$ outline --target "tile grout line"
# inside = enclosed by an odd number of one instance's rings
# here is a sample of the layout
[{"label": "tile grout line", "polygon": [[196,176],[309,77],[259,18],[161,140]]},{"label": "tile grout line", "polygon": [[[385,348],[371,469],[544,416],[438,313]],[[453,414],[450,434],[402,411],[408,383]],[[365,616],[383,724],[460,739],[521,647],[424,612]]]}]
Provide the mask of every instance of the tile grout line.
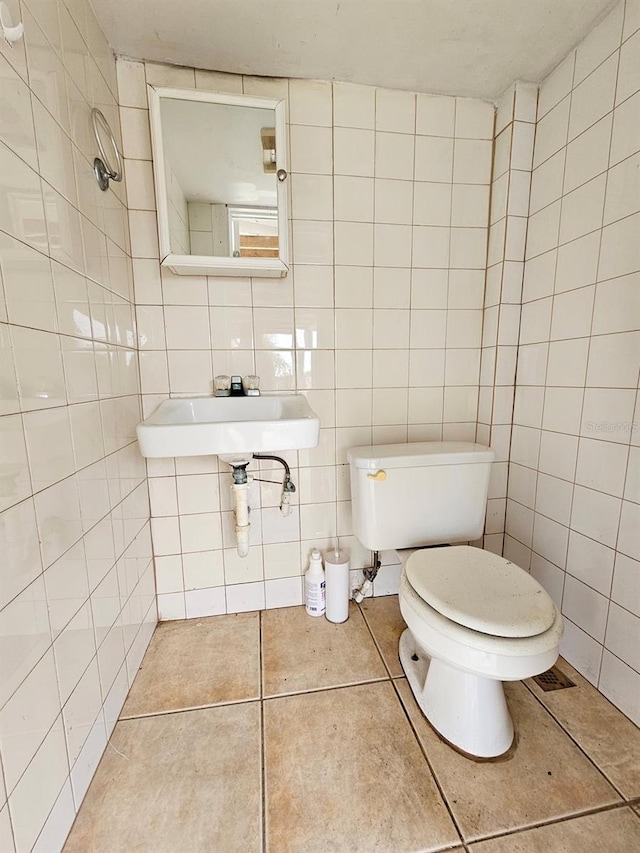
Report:
[{"label": "tile grout line", "polygon": [[537,822],[527,825],[504,830],[499,833],[483,835],[469,840],[464,844],[471,844],[513,836],[538,829],[565,823],[585,817],[611,811],[630,809],[634,803],[623,802],[619,802],[596,807],[549,819],[548,821]]},{"label": "tile grout line", "polygon": [[603,770],[598,765],[572,734],[562,723],[548,706],[546,706],[542,700],[524,680],[520,681],[539,704],[549,715],[559,727],[566,736],[576,747],[581,753],[607,782],[622,799],[624,803],[628,803],[628,799]]},{"label": "tile grout line", "polygon": [[382,676],[383,677],[367,679],[361,681],[347,682],[340,684],[331,685],[323,687],[311,688],[304,690],[299,690],[288,693],[283,693],[271,695],[263,697],[263,701],[265,700],[270,701],[276,699],[281,699],[296,696],[326,692],[371,684],[382,683],[391,680],[388,675]]},{"label": "tile grout line", "polygon": [[422,753],[430,773],[454,826],[455,829],[465,850],[467,849],[465,843],[463,835],[438,779],[434,769],[418,736],[400,695],[396,681],[401,676],[393,677],[377,642],[375,636],[363,610],[362,602],[357,604],[368,630],[389,674],[389,681],[400,705],[401,710],[409,724],[419,749]]},{"label": "tile grout line", "polygon": [[386,682],[401,679],[405,675],[390,676],[386,675],[378,678],[368,679],[360,681],[348,682],[321,687],[263,696],[257,696],[208,704],[168,709],[160,711],[128,715],[119,717],[117,722],[150,718],[183,713],[261,702],[323,692]]},{"label": "tile grout line", "polygon": [[233,706],[277,699],[282,699],[301,695],[312,694],[371,684],[381,683],[388,681],[398,680],[405,677],[403,673],[392,677],[386,675],[378,678],[368,679],[362,681],[348,682],[321,687],[269,695],[263,697],[257,696],[241,699],[224,701],[208,704],[169,709],[153,712],[126,715],[118,717],[118,722],[132,720],[143,719],[168,715]]},{"label": "tile grout line", "polygon": [[263,650],[263,611],[260,611],[259,622],[259,665],[260,687],[259,712],[260,730],[260,752],[261,774],[261,846],[263,853],[267,852],[267,829],[266,822],[267,818],[266,799],[266,762],[265,739],[264,708]]},{"label": "tile grout line", "polygon": [[461,844],[466,848],[466,842],[460,826],[450,806],[447,798],[425,749],[417,733],[413,723],[400,695],[397,685],[393,679],[391,679],[392,688],[400,705],[401,710],[410,727],[419,749],[422,753],[432,778],[455,829],[458,834]]},{"label": "tile grout line", "polygon": [[260,696],[255,696],[242,699],[199,705],[167,709],[159,711],[127,715],[118,717],[118,722],[124,722],[130,720],[134,720],[152,718],[164,716],[225,707],[230,707],[238,705],[255,703],[262,701]]},{"label": "tile grout line", "polygon": [[380,647],[380,646],[368,621],[364,610],[362,606],[362,602],[356,604],[360,612],[378,653],[388,674],[389,679],[393,680],[394,677],[403,677],[404,673],[399,676],[393,676]]}]

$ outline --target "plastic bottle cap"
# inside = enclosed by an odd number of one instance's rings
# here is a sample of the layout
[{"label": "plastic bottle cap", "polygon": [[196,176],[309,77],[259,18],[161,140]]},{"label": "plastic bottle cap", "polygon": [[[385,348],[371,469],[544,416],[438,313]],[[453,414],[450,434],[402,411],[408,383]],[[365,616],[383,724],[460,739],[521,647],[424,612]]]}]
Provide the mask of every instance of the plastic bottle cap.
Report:
[{"label": "plastic bottle cap", "polygon": [[314,559],[319,559],[321,556],[320,552],[316,549],[313,549],[311,553],[311,558]]}]

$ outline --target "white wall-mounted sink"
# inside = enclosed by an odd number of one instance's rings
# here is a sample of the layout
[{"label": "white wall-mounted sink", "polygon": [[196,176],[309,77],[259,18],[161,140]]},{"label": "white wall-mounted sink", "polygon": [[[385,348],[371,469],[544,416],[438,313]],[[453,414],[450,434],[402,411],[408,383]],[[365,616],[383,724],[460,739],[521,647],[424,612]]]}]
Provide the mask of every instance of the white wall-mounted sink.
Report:
[{"label": "white wall-mounted sink", "polygon": [[151,416],[138,425],[136,429],[141,455],[152,458],[246,453],[309,448],[318,445],[320,421],[302,394],[265,394],[255,397],[202,397],[164,400]]}]

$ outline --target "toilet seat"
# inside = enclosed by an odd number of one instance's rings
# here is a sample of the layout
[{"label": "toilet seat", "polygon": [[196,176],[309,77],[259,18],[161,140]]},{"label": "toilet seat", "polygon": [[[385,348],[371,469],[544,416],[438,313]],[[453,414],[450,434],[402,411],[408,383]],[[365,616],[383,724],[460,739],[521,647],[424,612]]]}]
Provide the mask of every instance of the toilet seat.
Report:
[{"label": "toilet seat", "polygon": [[469,546],[454,546],[419,550],[411,554],[405,565],[406,577],[414,592],[431,608],[457,625],[497,638],[530,638],[542,634],[552,627],[557,617],[557,611],[551,598],[534,578],[515,564],[493,553]]},{"label": "toilet seat", "polygon": [[[460,668],[502,680],[519,680],[545,670],[555,662],[559,640],[562,633],[562,618],[556,609],[554,616],[554,622],[548,630],[536,636],[519,638],[494,636],[473,630],[448,619],[424,601],[409,582],[405,566],[401,573],[399,595],[400,610],[406,623],[418,640],[430,654],[454,662]],[[536,669],[540,660],[544,661],[542,668]]]}]

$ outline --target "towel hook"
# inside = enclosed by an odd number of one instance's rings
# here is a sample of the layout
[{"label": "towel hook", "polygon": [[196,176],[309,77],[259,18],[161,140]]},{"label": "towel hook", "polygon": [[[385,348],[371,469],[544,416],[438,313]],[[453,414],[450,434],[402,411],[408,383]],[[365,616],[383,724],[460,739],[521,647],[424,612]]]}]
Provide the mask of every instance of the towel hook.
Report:
[{"label": "towel hook", "polygon": [[5,41],[9,47],[13,48],[13,44],[21,39],[24,34],[24,26],[21,21],[14,25],[12,19],[11,13],[6,2],[0,2],[0,27]]},{"label": "towel hook", "polygon": [[[91,113],[92,125],[99,151],[101,157],[96,157],[93,162],[94,175],[101,190],[105,191],[109,188],[109,180],[122,181],[122,160],[112,131],[103,113],[98,108],[92,108]],[[101,131],[106,133],[112,148],[115,161],[115,169],[113,168],[105,150],[102,138]]]}]

